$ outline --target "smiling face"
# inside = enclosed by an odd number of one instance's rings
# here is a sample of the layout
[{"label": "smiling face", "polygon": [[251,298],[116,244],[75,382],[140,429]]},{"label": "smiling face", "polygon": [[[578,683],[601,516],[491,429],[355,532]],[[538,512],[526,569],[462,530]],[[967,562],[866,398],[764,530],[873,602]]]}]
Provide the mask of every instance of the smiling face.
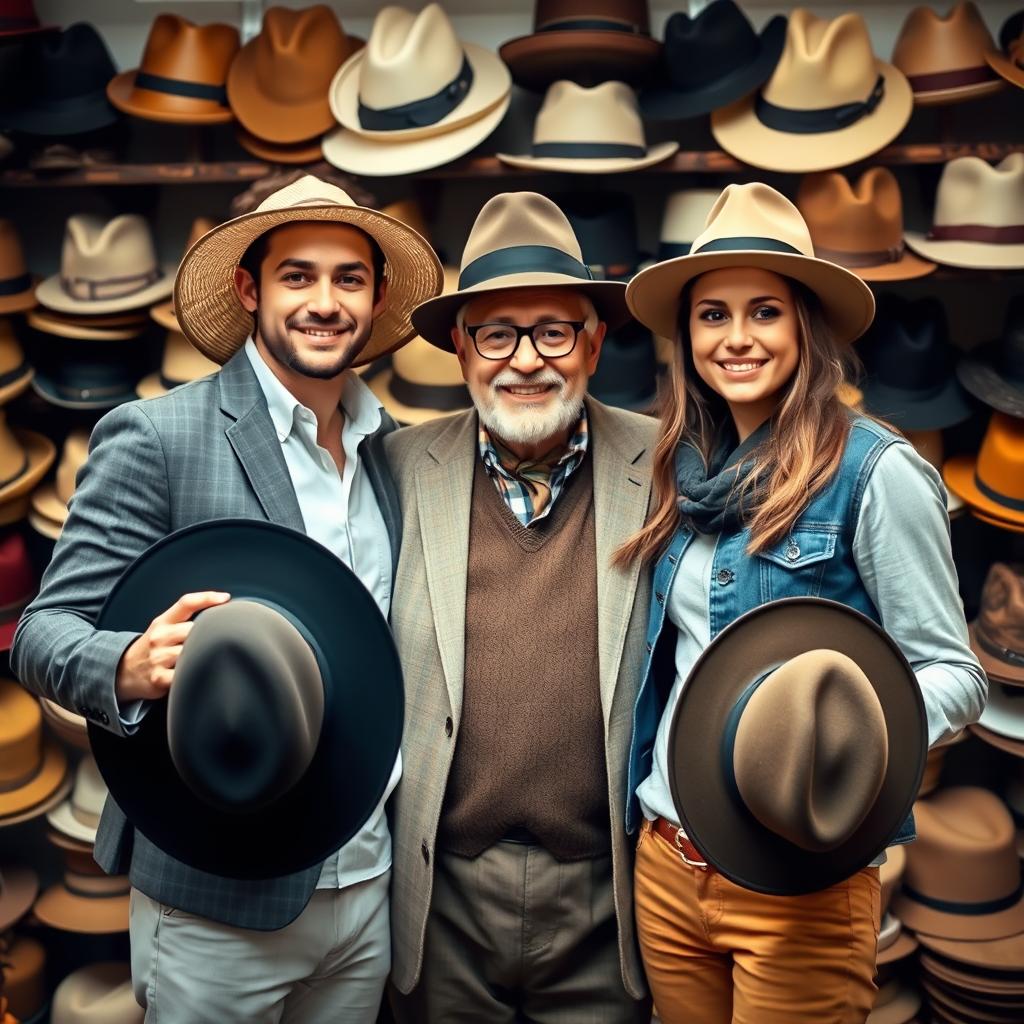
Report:
[{"label": "smiling face", "polygon": [[339,375],[357,359],[370,339],[374,318],[384,306],[385,281],[380,282],[375,292],[374,259],[369,238],[361,231],[348,225],[312,222],[299,222],[276,228],[268,234],[257,281],[252,272],[241,267],[236,271],[236,287],[244,308],[256,314],[257,325],[254,340],[281,364],[303,376],[328,380]]}]

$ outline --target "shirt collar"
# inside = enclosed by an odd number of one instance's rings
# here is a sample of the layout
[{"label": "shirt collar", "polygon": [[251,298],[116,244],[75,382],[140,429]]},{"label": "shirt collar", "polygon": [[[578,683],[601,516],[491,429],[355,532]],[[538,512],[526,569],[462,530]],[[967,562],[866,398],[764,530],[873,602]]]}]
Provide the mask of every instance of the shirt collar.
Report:
[{"label": "shirt collar", "polygon": [[[573,430],[568,447],[552,468],[564,465],[572,460],[581,461],[588,449],[589,427],[586,410],[584,407],[579,420]],[[497,449],[487,429],[481,420],[479,424],[478,442],[480,454],[485,466],[498,472],[507,478],[512,479],[514,475],[503,465]]]}]

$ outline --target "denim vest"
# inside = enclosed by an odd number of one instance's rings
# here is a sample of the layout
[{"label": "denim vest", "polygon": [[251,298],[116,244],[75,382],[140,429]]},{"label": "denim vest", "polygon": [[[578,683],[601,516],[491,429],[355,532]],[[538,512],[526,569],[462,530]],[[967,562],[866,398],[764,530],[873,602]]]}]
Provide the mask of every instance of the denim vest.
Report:
[{"label": "denim vest", "polygon": [[[867,418],[854,417],[841,463],[828,485],[813,497],[787,537],[756,555],[748,555],[749,529],[719,536],[711,571],[709,613],[711,638],[744,613],[775,599],[802,596],[829,598],[854,608],[878,623],[881,619],[860,579],[853,557],[853,544],[865,487],[878,457],[888,446],[907,442]],[[655,655],[666,618],[666,604],[681,559],[694,534],[681,525],[655,566],[644,665],[635,705],[628,774],[626,829],[631,834],[641,822],[641,811],[635,790],[652,771],[652,755],[658,729],[674,679],[674,659],[671,679],[655,679]],[[892,843],[905,844],[916,837],[912,813]]]}]

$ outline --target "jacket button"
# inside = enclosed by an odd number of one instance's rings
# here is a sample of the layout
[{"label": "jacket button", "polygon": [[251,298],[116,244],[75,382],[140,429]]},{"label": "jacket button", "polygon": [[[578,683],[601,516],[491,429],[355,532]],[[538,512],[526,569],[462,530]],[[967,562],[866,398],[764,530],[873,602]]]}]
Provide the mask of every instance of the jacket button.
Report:
[{"label": "jacket button", "polygon": [[109,716],[105,711],[100,713],[100,718],[101,722],[105,725],[109,725]]},{"label": "jacket button", "polygon": [[723,568],[717,574],[716,578],[719,585],[724,586],[732,582],[735,577],[734,571]]},{"label": "jacket button", "polygon": [[790,561],[794,561],[800,556],[800,549],[795,543],[791,543],[786,550],[786,558]]},{"label": "jacket button", "polygon": [[451,737],[453,734],[453,721],[450,716],[445,719],[445,733],[447,737]]},{"label": "jacket button", "polygon": [[425,863],[429,865],[430,861],[430,855],[426,840],[424,840],[421,845],[421,853]]}]

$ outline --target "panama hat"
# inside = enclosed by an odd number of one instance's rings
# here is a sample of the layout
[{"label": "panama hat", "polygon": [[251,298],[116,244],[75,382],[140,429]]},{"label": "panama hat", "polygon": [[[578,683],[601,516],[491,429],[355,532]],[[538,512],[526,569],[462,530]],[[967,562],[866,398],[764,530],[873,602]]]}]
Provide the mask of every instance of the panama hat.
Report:
[{"label": "panama hat", "polygon": [[28,505],[28,496],[45,474],[55,459],[56,451],[54,443],[42,434],[19,428],[12,428],[7,424],[4,410],[0,407],[0,526],[24,518]]},{"label": "panama hat", "polygon": [[613,329],[629,319],[624,300],[625,285],[620,282],[597,281],[584,261],[579,243],[565,215],[551,199],[534,192],[499,193],[485,204],[475,220],[462,255],[457,291],[424,301],[412,314],[413,327],[430,343],[449,352],[455,352],[451,334],[459,309],[474,297],[495,292],[526,288],[570,288],[592,300],[600,318]]},{"label": "panama hat", "polygon": [[934,271],[937,265],[919,257],[904,245],[902,199],[896,178],[888,168],[875,167],[863,172],[855,186],[840,172],[822,172],[806,176],[801,183],[795,202],[808,225],[817,256],[848,268],[866,281],[892,281],[919,278]]},{"label": "panama hat", "polygon": [[913,671],[894,641],[872,619],[842,604],[817,598],[789,598],[769,602],[737,618],[714,638],[690,671],[673,715],[668,744],[669,784],[682,829],[708,863],[741,887],[772,895],[793,895],[826,889],[866,867],[895,838],[910,812],[923,770],[927,745],[927,725],[922,698]]},{"label": "panama hat", "polygon": [[647,147],[635,92],[626,83],[610,81],[588,88],[567,80],[561,80],[550,85],[535,121],[531,153],[522,155],[498,153],[498,159],[511,166],[540,171],[599,174],[638,170],[665,160],[677,151],[679,142],[665,142]]},{"label": "panama hat", "polygon": [[328,130],[334,123],[327,97],[329,85],[336,71],[363,44],[362,40],[346,35],[334,11],[322,3],[300,10],[274,6],[265,11],[261,32],[243,47],[234,58],[227,80],[227,93],[232,108],[241,125],[254,136],[272,143],[288,144],[310,139]]},{"label": "panama hat", "polygon": [[47,813],[47,820],[53,828],[74,839],[91,844],[95,842],[97,829],[107,795],[107,790],[92,755],[86,755],[80,761],[76,770],[74,784],[69,798]]},{"label": "panama hat", "polygon": [[10,650],[20,614],[39,590],[37,576],[33,568],[25,540],[18,530],[9,530],[0,534],[0,654]]},{"label": "panama hat", "polygon": [[113,800],[136,829],[161,850],[194,868],[230,878],[275,878],[312,867],[344,845],[365,824],[384,793],[400,747],[403,707],[402,675],[390,630],[372,596],[342,561],[307,535],[263,520],[224,519],[192,525],[167,536],[138,557],[116,583],[97,617],[97,629],[137,630],[184,593],[217,588],[232,595],[232,601],[199,614],[175,669],[175,682],[166,701],[154,702],[135,733],[128,740],[90,722],[90,739],[96,760]]},{"label": "panama hat", "polygon": [[28,271],[20,238],[14,224],[9,220],[0,218],[0,314],[22,312],[36,306],[35,279]]},{"label": "panama hat", "polygon": [[712,114],[712,133],[722,148],[737,158],[758,167],[782,172],[819,171],[846,165],[868,157],[892,141],[907,124],[913,109],[913,94],[902,72],[874,56],[866,23],[859,13],[846,13],[828,22],[802,8],[794,10],[789,18],[785,48],[773,74],[760,91]]},{"label": "panama hat", "polygon": [[29,868],[3,862],[0,866],[0,933],[5,932],[28,912],[38,893],[39,882],[35,872]]},{"label": "panama hat", "polygon": [[913,90],[915,105],[947,104],[989,95],[1003,88],[1005,83],[994,72],[987,58],[999,55],[996,44],[975,3],[963,2],[955,5],[945,17],[929,7],[916,7],[907,16],[893,50],[892,63],[905,74]]},{"label": "panama hat", "polygon": [[1002,333],[998,339],[973,350],[958,363],[957,372],[961,382],[968,391],[987,405],[1015,417],[1024,417],[1024,296],[1012,296],[1006,311]]},{"label": "panama hat", "polygon": [[68,503],[74,491],[78,473],[87,460],[90,435],[89,430],[84,428],[75,428],[70,431],[65,439],[57,465],[55,480],[41,485],[32,493],[29,520],[35,530],[54,540],[58,538],[68,513]]},{"label": "panama hat", "polygon": [[982,589],[978,616],[969,626],[971,645],[983,668],[993,681],[1024,687],[1024,575],[1021,567],[997,562],[990,567]]},{"label": "panama hat", "polygon": [[4,406],[24,391],[30,384],[33,374],[33,369],[27,361],[9,318],[0,317],[0,407]]},{"label": "panama hat", "polygon": [[179,268],[174,289],[174,306],[181,331],[202,354],[223,365],[253,331],[253,318],[240,303],[234,284],[234,272],[249,246],[262,234],[283,224],[309,221],[348,224],[367,232],[380,247],[385,257],[385,276],[388,282],[386,308],[374,322],[371,337],[355,365],[366,364],[406,343],[415,333],[409,318],[414,307],[440,291],[443,279],[441,264],[427,242],[410,228],[383,213],[356,205],[344,190],[307,174],[267,197],[252,213],[242,215],[213,228],[189,249]]},{"label": "panama hat", "polygon": [[139,398],[145,399],[158,397],[181,385],[219,371],[220,366],[195,349],[182,332],[168,331],[165,339],[160,370],[143,378],[137,386],[136,391]]},{"label": "panama hat", "polygon": [[972,511],[976,509],[985,515],[1024,527],[1024,419],[1009,416],[1000,412],[993,412],[978,453],[953,456],[943,466],[942,474],[946,485],[971,506]]},{"label": "panama hat", "polygon": [[993,70],[1009,83],[1019,88],[1024,88],[1024,12],[1020,12],[1005,22],[1000,33],[1000,43],[1002,50],[986,54],[986,59]]},{"label": "panama hat", "polygon": [[109,961],[89,964],[74,971],[63,979],[54,992],[50,1013],[50,1024],[143,1024],[145,1011],[137,1002],[133,993],[130,964]]},{"label": "panama hat", "polygon": [[932,228],[927,232],[908,231],[905,236],[908,245],[926,258],[942,264],[977,269],[1005,269],[1024,268],[1024,153],[1015,151],[994,166],[976,156],[961,157],[948,162],[942,172],[937,193]]},{"label": "panama hat", "polygon": [[320,135],[290,143],[274,143],[262,139],[240,127],[236,131],[236,139],[241,147],[253,156],[272,164],[287,164],[303,165],[315,163],[323,159],[323,153]]},{"label": "panama hat", "polygon": [[92,845],[75,840],[50,830],[47,834],[49,842],[60,850],[64,860],[63,874],[60,880],[46,889],[37,899],[32,911],[41,923],[61,931],[93,935],[107,935],[127,931],[129,925],[130,881],[125,875],[108,875],[95,863]]},{"label": "panama hat", "polygon": [[[159,325],[167,330],[176,332],[180,330],[174,311],[172,298],[155,305],[150,309],[150,315]],[[217,221],[209,217],[201,216],[194,219],[191,225],[182,256],[201,238],[217,225]]]},{"label": "panama hat", "polygon": [[709,212],[706,229],[694,240],[690,255],[664,261],[641,271],[629,284],[626,295],[632,315],[658,335],[676,337],[680,292],[687,282],[708,271],[725,267],[758,267],[799,281],[817,295],[837,342],[851,343],[867,329],[874,315],[875,301],[869,286],[851,271],[816,256],[808,229],[796,206],[774,189],[762,183],[729,184]]}]

